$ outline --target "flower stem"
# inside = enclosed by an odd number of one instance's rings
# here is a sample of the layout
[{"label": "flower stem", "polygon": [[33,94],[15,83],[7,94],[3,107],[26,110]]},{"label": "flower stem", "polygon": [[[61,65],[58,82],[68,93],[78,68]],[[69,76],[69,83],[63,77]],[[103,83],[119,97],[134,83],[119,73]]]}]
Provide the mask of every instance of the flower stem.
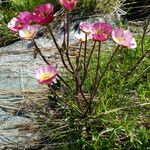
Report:
[{"label": "flower stem", "polygon": [[96,42],[97,41],[95,41],[92,49],[88,59],[87,62],[85,69],[85,70],[81,84],[81,86],[82,86],[84,82],[87,75],[89,65],[91,58],[92,55],[95,48]]},{"label": "flower stem", "polygon": [[93,86],[91,94],[89,101],[89,107],[88,105],[89,113],[91,113],[91,104],[96,92],[97,92],[97,88],[98,78],[98,72],[99,74],[101,59],[100,61],[101,57],[101,42],[99,42],[98,54],[98,58],[96,71],[95,78],[93,84]]},{"label": "flower stem", "polygon": [[51,35],[57,49],[58,49],[61,59],[62,62],[65,68],[72,74],[73,74],[73,73],[67,65],[64,59],[63,52],[62,51],[62,47],[61,49],[57,42],[53,34],[50,26],[48,25],[47,27],[49,32],[50,32]]},{"label": "flower stem", "polygon": [[67,35],[67,47],[69,47],[69,29],[70,31],[69,26],[69,20],[70,20],[69,16],[69,12],[67,12],[67,25],[66,23],[67,27],[66,25]]},{"label": "flower stem", "polygon": [[85,34],[85,41],[84,54],[84,72],[86,72],[86,60],[87,48],[87,34]]},{"label": "flower stem", "polygon": [[37,45],[34,39],[32,39],[32,41],[36,49],[36,50],[40,55],[44,61],[47,65],[51,65],[50,64],[43,54],[42,55],[41,51]]},{"label": "flower stem", "polygon": [[81,54],[82,46],[82,41],[80,44],[79,51],[78,55],[76,59],[76,72],[79,71],[79,66]]},{"label": "flower stem", "polygon": [[[44,57],[42,53],[41,52],[41,51],[37,45],[34,39],[32,41],[36,49],[36,50],[40,55],[44,61],[47,65],[51,65],[50,64],[46,58],[45,59],[45,55]],[[69,89],[71,90],[70,86],[66,83],[64,79],[58,74],[57,75],[57,76],[68,88]]]},{"label": "flower stem", "polygon": [[69,21],[69,12],[67,12],[67,18],[66,29],[67,37],[67,41],[66,54],[67,60],[72,70],[72,72],[74,72],[74,68],[71,62],[69,55],[69,38],[70,36],[69,35],[70,31],[69,24],[70,26]]},{"label": "flower stem", "polygon": [[118,45],[115,50],[110,59],[106,66],[104,71],[100,78],[99,83],[101,81],[109,67],[111,62],[112,62],[112,60],[119,49],[120,46]]},{"label": "flower stem", "polygon": [[72,107],[73,106],[68,103],[62,98],[60,98],[58,94],[54,91],[50,85],[47,86],[49,87],[51,92],[52,92],[52,94],[56,96],[58,100],[59,99],[61,102],[62,100],[64,104],[72,108],[80,114],[83,115],[83,113],[79,111],[79,110]]},{"label": "flower stem", "polygon": [[57,73],[57,77],[67,86],[70,91],[72,91],[71,87],[70,87],[64,79],[58,74]]},{"label": "flower stem", "polygon": [[101,76],[99,74],[99,77],[97,81],[98,81],[95,87],[95,90],[94,88],[92,95],[91,93],[89,108],[91,104],[98,89],[100,83],[104,76],[110,65],[112,61],[120,46],[118,45],[115,50],[111,57],[110,58],[106,66],[104,71]]},{"label": "flower stem", "polygon": [[61,50],[61,49],[59,45],[56,40],[51,28],[49,24],[47,27],[47,28],[53,40],[56,47],[60,52]]}]

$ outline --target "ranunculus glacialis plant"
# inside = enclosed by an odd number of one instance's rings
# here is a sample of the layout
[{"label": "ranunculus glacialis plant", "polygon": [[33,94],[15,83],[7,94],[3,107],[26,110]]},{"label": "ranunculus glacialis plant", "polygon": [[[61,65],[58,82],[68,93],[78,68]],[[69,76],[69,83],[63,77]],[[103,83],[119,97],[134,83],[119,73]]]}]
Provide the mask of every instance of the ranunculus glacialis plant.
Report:
[{"label": "ranunculus glacialis plant", "polygon": [[[14,31],[19,33],[20,39],[31,40],[35,47],[35,53],[40,55],[40,56],[47,65],[40,68],[36,71],[36,78],[39,84],[45,84],[49,86],[51,85],[53,81],[57,78],[61,81],[66,88],[72,92],[73,98],[71,99],[83,116],[87,116],[87,115],[92,113],[93,105],[93,101],[96,95],[100,83],[108,69],[110,65],[121,45],[123,47],[132,48],[136,48],[136,43],[131,32],[122,29],[116,28],[118,29],[113,29],[108,23],[102,22],[91,23],[87,22],[81,22],[79,26],[80,32],[75,33],[75,37],[80,43],[79,47],[74,46],[77,50],[74,56],[75,57],[71,57],[70,52],[70,48],[73,48],[70,44],[70,35],[69,29],[70,21],[69,12],[73,10],[76,6],[78,0],[59,0],[59,1],[63,8],[68,12],[64,14],[64,30],[63,43],[61,46],[56,38],[50,25],[54,19],[54,9],[53,5],[49,3],[38,6],[34,9],[33,13],[27,12],[21,12],[17,17],[12,19],[8,25],[9,28]],[[72,82],[75,87],[72,88],[65,80],[65,79],[58,74],[55,67],[51,66],[48,59],[42,53],[38,45],[34,39],[38,31],[39,25],[46,26],[51,36],[60,56],[61,61],[65,69],[70,73]],[[101,47],[101,43],[111,38],[118,44],[116,48],[113,52],[106,64],[105,68],[101,69],[102,65],[101,60],[101,52],[102,48]],[[91,91],[87,94],[85,88],[85,82],[87,77],[90,76],[89,70],[92,64],[92,58],[96,55],[97,57],[96,62],[97,64],[95,68],[95,75],[92,80],[91,87]],[[81,101],[84,101],[84,107],[81,102]],[[89,43],[89,38],[91,39]],[[52,93],[55,91],[51,91]]]}]

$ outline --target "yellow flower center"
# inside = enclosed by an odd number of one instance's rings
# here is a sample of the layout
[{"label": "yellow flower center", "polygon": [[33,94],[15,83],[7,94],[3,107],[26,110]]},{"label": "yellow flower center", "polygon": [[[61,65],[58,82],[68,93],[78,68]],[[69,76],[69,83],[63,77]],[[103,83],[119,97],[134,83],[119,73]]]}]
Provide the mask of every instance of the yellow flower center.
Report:
[{"label": "yellow flower center", "polygon": [[100,34],[102,31],[99,29],[97,29],[96,32],[96,34]]},{"label": "yellow flower center", "polygon": [[119,41],[125,41],[124,37],[120,36],[118,36],[117,39]]},{"label": "yellow flower center", "polygon": [[45,11],[41,13],[40,12],[39,17],[46,17],[47,16],[47,12]]},{"label": "yellow flower center", "polygon": [[52,78],[52,74],[48,72],[47,72],[43,74],[42,74],[40,78],[38,79],[42,81],[44,80],[47,80],[51,78]]},{"label": "yellow flower center", "polygon": [[35,31],[29,31],[25,32],[26,39],[27,38],[31,38],[33,36],[34,32]]}]

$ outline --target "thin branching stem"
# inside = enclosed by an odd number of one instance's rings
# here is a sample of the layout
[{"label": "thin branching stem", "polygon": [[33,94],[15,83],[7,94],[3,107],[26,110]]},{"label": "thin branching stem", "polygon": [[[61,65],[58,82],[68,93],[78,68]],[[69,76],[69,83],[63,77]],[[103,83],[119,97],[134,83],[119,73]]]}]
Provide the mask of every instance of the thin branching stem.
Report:
[{"label": "thin branching stem", "polygon": [[66,106],[68,106],[76,111],[80,114],[83,115],[83,113],[79,111],[79,110],[72,107],[73,106],[68,103],[55,92],[49,84],[48,86],[49,88],[52,93],[52,94],[56,96],[58,100],[62,101]]},{"label": "thin branching stem", "polygon": [[94,51],[96,45],[96,41],[95,41],[89,56],[86,64],[86,67],[83,77],[81,84],[81,86],[82,86],[84,82],[87,75],[88,69],[92,55]]},{"label": "thin branching stem", "polygon": [[89,65],[91,58],[92,55],[96,45],[96,41],[95,41],[92,49],[88,59],[87,61],[86,68],[90,67],[89,66]]},{"label": "thin branching stem", "polygon": [[63,29],[64,29],[63,35],[63,39],[62,48],[65,49],[66,49],[66,16],[64,14],[64,25]]},{"label": "thin branching stem", "polygon": [[35,49],[39,54],[47,65],[51,65],[50,64],[49,62],[41,52],[40,48],[38,47],[34,39],[32,39],[32,41],[35,47]]},{"label": "thin branching stem", "polygon": [[100,69],[100,65],[101,51],[101,42],[99,42],[98,55],[97,65],[96,72],[93,84],[93,88],[92,92],[93,94],[95,90],[98,77],[98,74]]},{"label": "thin branching stem", "polygon": [[69,12],[67,12],[67,21],[66,26],[67,24],[66,28],[67,32],[67,47],[69,47],[69,37],[70,39],[69,35],[70,25],[70,21],[69,23],[70,19],[69,16]]},{"label": "thin branching stem", "polygon": [[85,96],[85,94],[83,90],[83,88],[80,84],[79,86],[81,95],[82,95],[84,101],[85,101],[87,106],[88,106],[88,102]]},{"label": "thin branching stem", "polygon": [[[67,37],[67,41],[66,54],[67,60],[72,70],[72,72],[74,72],[74,68],[71,62],[69,54],[69,39],[70,35],[69,37],[70,31],[70,21],[69,23],[70,19],[69,16],[69,12],[67,12],[67,16],[66,29]],[[64,30],[64,32],[65,32],[65,31]]]},{"label": "thin branching stem", "polygon": [[110,65],[115,55],[119,49],[120,46],[118,45],[115,50],[111,57],[110,58],[110,59],[105,68],[104,71],[100,77],[99,82],[102,80]]},{"label": "thin branching stem", "polygon": [[47,28],[51,36],[56,47],[59,51],[63,51],[62,50],[57,42],[55,37],[53,33],[50,25],[48,25]]},{"label": "thin branching stem", "polygon": [[79,92],[79,80],[77,72],[75,78],[76,85],[74,86],[76,86],[75,93],[75,97],[76,103],[79,109],[82,111],[81,105],[80,105]]},{"label": "thin branching stem", "polygon": [[95,94],[97,91],[98,76],[98,74],[100,69],[101,61],[101,42],[99,42],[98,51],[98,58],[97,63],[96,72],[93,84],[92,86],[93,86],[91,94],[89,100],[88,110],[87,111],[89,110],[89,113],[91,113],[91,104]]},{"label": "thin branching stem", "polygon": [[[88,102],[85,96],[85,94],[83,90],[81,85],[80,84],[80,79],[79,72],[76,72],[75,80],[76,84],[76,93],[75,94],[76,102],[79,108],[83,113],[84,110],[82,108],[82,101],[84,101],[88,107]],[[80,93],[81,95],[82,96],[79,95]]]},{"label": "thin branching stem", "polygon": [[[76,88],[76,101],[79,106],[79,108],[83,111],[81,106],[80,103],[80,102],[84,100],[88,106],[87,98],[86,100],[85,94],[81,85],[81,80],[80,73],[79,64],[81,55],[82,45],[82,41],[80,44],[79,51],[78,55],[76,59],[76,69],[75,74]],[[80,95],[81,93],[82,98],[78,96],[80,92]]]},{"label": "thin branching stem", "polygon": [[86,60],[87,48],[87,33],[85,33],[85,41],[84,54],[84,71],[86,74]]},{"label": "thin branching stem", "polygon": [[[47,65],[51,65],[50,64],[49,62],[41,52],[40,48],[38,47],[34,39],[32,41],[36,49],[36,50],[40,55],[44,61]],[[67,86],[70,91],[71,89],[70,87],[63,78],[58,74],[57,73],[57,77]]]},{"label": "thin branching stem", "polygon": [[65,68],[72,74],[74,73],[70,70],[65,61],[63,53],[63,49],[61,48],[60,47],[57,42],[54,35],[53,34],[53,33],[50,26],[48,25],[47,27],[49,32],[50,32],[51,35],[57,49],[58,49],[61,59],[62,62]]},{"label": "thin branching stem", "polygon": [[70,87],[66,81],[58,74],[57,73],[57,77],[67,86],[70,91],[72,91],[71,87]]},{"label": "thin branching stem", "polygon": [[[119,50],[120,47],[119,45],[116,48],[114,52],[110,58],[105,68],[104,71],[101,76],[99,75],[99,79],[98,79],[97,87],[96,87],[95,93],[94,93],[93,98],[94,98],[94,96],[98,89],[99,85],[101,81],[105,75],[111,63],[112,63],[112,61],[118,50]],[[100,73],[99,74],[100,74]]]},{"label": "thin branching stem", "polygon": [[[108,69],[115,55],[119,49],[120,46],[118,45],[115,50],[111,57],[110,58],[104,70],[104,71],[101,76],[99,74],[98,78],[99,77],[97,81],[97,83],[95,89],[94,88],[92,95],[91,93],[90,102],[94,101],[93,100],[95,95],[96,94],[100,83]],[[98,73],[100,74],[99,71]]]},{"label": "thin branching stem", "polygon": [[82,46],[82,42],[80,42],[79,52],[77,57],[76,60],[76,72],[80,71],[79,70],[79,66],[81,54]]}]

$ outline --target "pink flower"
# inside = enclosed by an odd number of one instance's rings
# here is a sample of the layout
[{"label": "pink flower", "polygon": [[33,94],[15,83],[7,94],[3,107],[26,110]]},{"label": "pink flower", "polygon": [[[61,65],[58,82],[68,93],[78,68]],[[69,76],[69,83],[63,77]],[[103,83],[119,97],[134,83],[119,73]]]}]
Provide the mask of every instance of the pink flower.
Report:
[{"label": "pink flower", "polygon": [[107,40],[110,36],[112,31],[112,27],[109,25],[105,23],[101,23],[99,22],[94,24],[93,23],[90,36],[93,41],[97,41],[102,42]]},{"label": "pink flower", "polygon": [[112,39],[119,45],[124,46],[122,47],[132,48],[136,48],[137,46],[136,42],[131,32],[126,30],[120,29],[122,28],[116,28],[118,29],[114,29],[112,32]]},{"label": "pink flower", "polygon": [[62,6],[62,8],[63,6],[65,10],[66,9],[68,11],[70,11],[74,9],[77,3],[77,0],[59,0],[59,1]]},{"label": "pink flower", "polygon": [[33,20],[38,24],[47,26],[45,25],[47,25],[51,22],[53,21],[54,17],[54,8],[52,4],[48,3],[47,4],[43,4],[35,8],[33,14]]},{"label": "pink flower", "polygon": [[38,30],[37,26],[33,25],[28,25],[30,26],[27,26],[19,30],[19,36],[24,39],[29,40],[35,38],[36,35]]},{"label": "pink flower", "polygon": [[36,71],[36,79],[37,79],[39,84],[47,84],[47,85],[52,83],[52,81],[56,78],[57,72],[55,67],[51,66],[46,66],[42,67]]},{"label": "pink flower", "polygon": [[91,23],[83,22],[81,22],[79,26],[81,30],[85,33],[90,34],[91,33],[92,25]]},{"label": "pink flower", "polygon": [[15,32],[19,32],[18,31],[31,23],[32,16],[30,12],[20,12],[18,16],[19,17],[16,17],[12,18],[10,22],[8,24],[8,28]]},{"label": "pink flower", "polygon": [[15,18],[12,18],[10,22],[8,24],[8,28],[13,31],[16,32],[18,32],[22,27],[23,29],[24,25],[19,18],[13,17]]},{"label": "pink flower", "polygon": [[20,18],[23,24],[24,23],[25,25],[29,25],[31,23],[32,19],[32,14],[30,12],[26,11],[22,12],[20,12],[18,16],[18,18]]}]

